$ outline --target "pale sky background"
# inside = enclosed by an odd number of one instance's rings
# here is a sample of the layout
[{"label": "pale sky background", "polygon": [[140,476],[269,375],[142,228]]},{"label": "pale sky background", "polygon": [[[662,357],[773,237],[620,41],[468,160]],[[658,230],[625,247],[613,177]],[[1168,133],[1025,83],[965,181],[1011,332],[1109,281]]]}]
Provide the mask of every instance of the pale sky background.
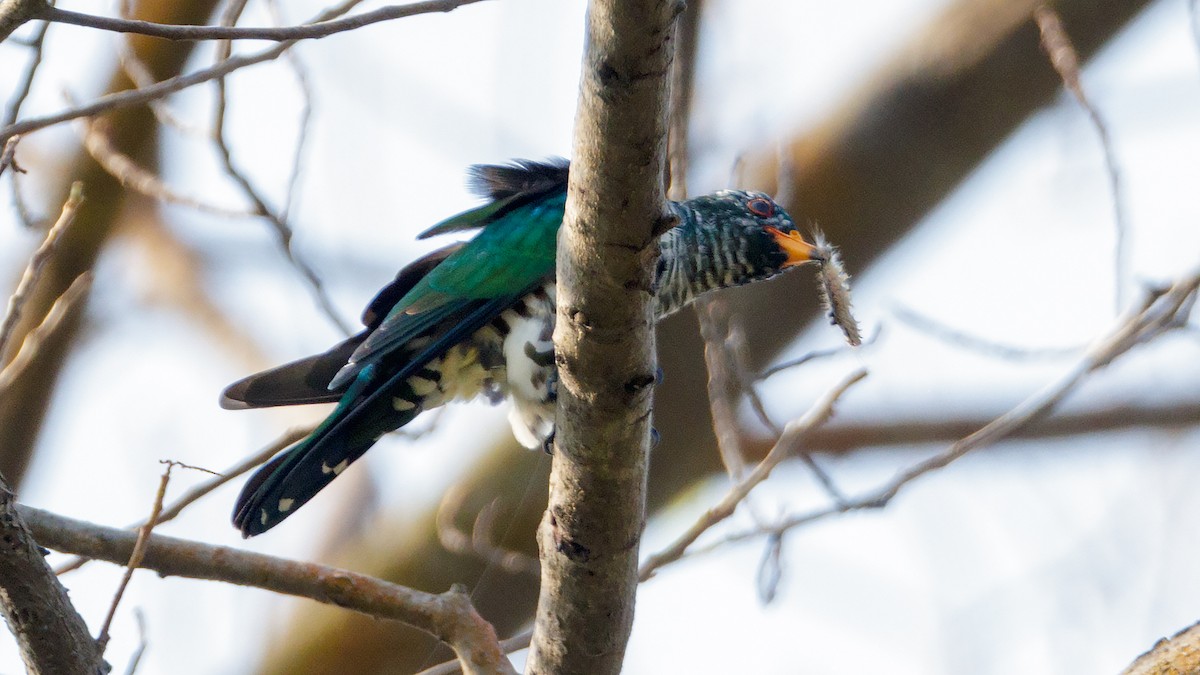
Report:
[{"label": "pale sky background", "polygon": [[[788,535],[780,595],[766,607],[756,597],[755,574],[764,546],[756,541],[666,569],[641,589],[626,673],[1115,673],[1162,637],[1200,619],[1200,431],[1196,428],[1009,443],[979,452],[912,486],[884,511],[832,519]],[[323,276],[343,317],[353,321],[375,290],[418,253],[441,243],[412,241],[429,224],[477,203],[464,189],[463,169],[473,163],[569,154],[582,40],[582,0],[496,0],[452,12],[403,20],[298,46],[315,89],[314,116],[295,221],[297,249]],[[861,364],[871,373],[838,407],[842,421],[972,411],[997,415],[1070,368],[1073,359],[1004,362],[943,343],[895,321],[892,308],[908,306],[967,331],[1024,347],[1086,344],[1114,320],[1112,204],[1096,134],[1074,101],[1063,95],[1033,116],[907,238],[870,270],[854,270],[857,314],[869,331],[885,323],[885,339],[868,349],[774,378],[762,391],[778,420],[799,414],[830,385]],[[115,526],[145,517],[166,457],[215,469],[227,467],[319,410],[232,412],[217,408],[217,393],[251,368],[222,349],[197,324],[156,299],[141,249],[117,243],[100,263],[83,339],[64,373],[22,501]],[[734,156],[791,136],[819,119],[945,3],[929,0],[842,3],[712,0],[701,40],[690,187],[693,194],[724,186]],[[1184,0],[1159,0],[1088,67],[1083,86],[1110,126],[1126,195],[1133,276],[1140,281],[1167,281],[1200,265],[1200,58]],[[141,573],[134,577],[106,655],[120,673],[138,641],[132,609],[145,612],[150,642],[139,673],[250,673],[265,641],[281,639],[287,613],[307,604],[255,590]],[[338,338],[259,221],[216,219],[168,206],[168,225],[202,255],[208,292],[259,342],[271,365],[324,349]],[[504,409],[475,404],[455,406],[419,441],[388,437],[361,463],[388,509],[423,509],[437,500],[490,437],[507,432]],[[300,101],[291,73],[281,61],[240,72],[231,79],[231,131],[238,160],[278,204],[290,167]],[[1100,402],[1195,400],[1200,393],[1200,339],[1193,331],[1136,351],[1092,379],[1066,406],[1083,409]],[[227,521],[240,481],[204,499],[163,533],[300,558],[329,530],[342,479],[283,527],[244,543]],[[26,115],[59,109],[64,87],[83,100],[112,64],[114,36],[66,26],[51,28],[45,69]],[[204,141],[168,130],[162,164],[169,183],[208,200],[240,205]],[[863,451],[824,461],[844,490],[867,490],[940,447]],[[802,466],[787,464],[753,498],[761,514],[798,511],[818,504],[819,495]],[[64,579],[90,626],[98,628],[121,570],[98,562]],[[650,524],[642,550],[658,550],[725,492],[725,481],[716,480]],[[5,190],[0,190],[0,271],[12,279],[40,238],[17,225]],[[31,194],[74,135],[67,129],[32,134],[20,147]],[[173,110],[199,126],[208,123],[212,91],[202,86],[170,99]],[[0,44],[0,91],[9,92],[25,60],[24,48]],[[783,357],[837,344],[840,335],[822,323],[809,330]],[[14,644],[0,637],[0,674],[22,671]],[[291,23],[316,14],[321,5],[305,0],[286,7]],[[252,3],[243,25],[269,24],[261,4]],[[70,9],[111,14],[107,4],[61,2]],[[204,477],[177,471],[173,495]],[[211,62],[212,45],[198,49],[192,68]],[[751,521],[737,517],[726,531],[743,530]]]}]

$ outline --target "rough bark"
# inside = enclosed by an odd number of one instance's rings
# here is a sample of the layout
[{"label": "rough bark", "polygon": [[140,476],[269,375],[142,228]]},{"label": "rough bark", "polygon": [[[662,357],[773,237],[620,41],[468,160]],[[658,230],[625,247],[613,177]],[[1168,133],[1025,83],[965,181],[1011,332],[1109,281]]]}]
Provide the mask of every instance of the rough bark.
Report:
[{"label": "rough bark", "polygon": [[71,603],[66,591],[45,561],[43,550],[34,540],[26,524],[16,508],[14,496],[5,483],[0,479],[0,601],[0,610],[17,641],[27,672],[31,675],[81,674],[107,672],[98,643],[91,636],[85,623]]},{"label": "rough bark", "polygon": [[1121,674],[1124,675],[1177,675],[1200,672],[1200,622],[1181,631],[1172,637],[1159,640],[1151,650],[1142,655]]},{"label": "rough bark", "polygon": [[619,673],[632,625],[638,548],[643,525],[650,430],[649,419],[655,372],[652,293],[653,266],[657,258],[657,235],[670,226],[663,183],[666,149],[666,122],[674,20],[681,6],[665,0],[594,0],[589,5],[585,51],[566,214],[559,238],[557,262],[558,314],[554,343],[559,376],[557,430],[550,482],[549,503],[538,534],[542,565],[542,580],[528,673]]},{"label": "rough bark", "polygon": [[41,12],[45,6],[44,0],[0,0],[0,43],[5,40],[18,28],[27,21],[31,20]]}]

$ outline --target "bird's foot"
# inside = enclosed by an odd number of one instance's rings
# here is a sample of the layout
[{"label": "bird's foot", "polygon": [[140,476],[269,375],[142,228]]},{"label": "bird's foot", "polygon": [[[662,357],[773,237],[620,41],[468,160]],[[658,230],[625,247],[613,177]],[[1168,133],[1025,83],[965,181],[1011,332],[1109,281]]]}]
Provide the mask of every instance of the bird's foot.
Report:
[{"label": "bird's foot", "polygon": [[527,358],[540,367],[549,367],[554,365],[555,361],[555,354],[552,342],[549,347],[543,350],[539,350],[532,342],[526,342],[524,346],[524,353]]}]

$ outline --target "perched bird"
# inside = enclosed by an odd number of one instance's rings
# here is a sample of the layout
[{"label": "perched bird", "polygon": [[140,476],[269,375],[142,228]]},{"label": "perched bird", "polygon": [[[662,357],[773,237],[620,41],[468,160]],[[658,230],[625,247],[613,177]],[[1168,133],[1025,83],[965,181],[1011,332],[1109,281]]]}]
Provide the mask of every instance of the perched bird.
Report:
[{"label": "perched bird", "polygon": [[[267,531],[289,516],[369,449],[383,434],[402,427],[422,412],[454,399],[469,399],[482,394],[494,403],[511,398],[510,420],[517,440],[529,448],[549,447],[554,429],[556,375],[553,354],[556,236],[563,218],[567,192],[568,162],[562,160],[547,162],[517,161],[510,165],[472,167],[471,186],[490,202],[445,220],[421,234],[420,238],[467,230],[480,230],[473,239],[436,250],[404,268],[370,303],[363,316],[365,330],[325,352],[245,378],[224,390],[221,405],[235,409],[336,401],[337,407],[310,435],[266,464],[247,482],[237,501],[233,521],[246,538]],[[789,215],[764,193],[727,190],[669,205],[680,223],[662,236],[655,281],[655,306],[659,318],[680,309],[702,293],[768,278],[792,266],[821,259],[813,246],[803,239]]]}]

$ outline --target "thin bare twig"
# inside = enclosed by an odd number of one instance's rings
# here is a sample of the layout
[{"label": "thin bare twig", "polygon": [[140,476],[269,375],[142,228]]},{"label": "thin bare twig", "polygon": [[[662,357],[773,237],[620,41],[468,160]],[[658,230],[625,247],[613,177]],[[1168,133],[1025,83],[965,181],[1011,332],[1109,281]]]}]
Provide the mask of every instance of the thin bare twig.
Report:
[{"label": "thin bare twig", "polygon": [[906,486],[924,475],[946,466],[969,452],[996,443],[1047,415],[1091,374],[1103,368],[1138,345],[1186,325],[1187,313],[1192,308],[1200,285],[1200,267],[1165,288],[1152,290],[1143,302],[1128,311],[1101,337],[1086,352],[1079,362],[1058,379],[1039,390],[1010,410],[975,432],[959,440],[941,453],[905,469],[885,485],[866,495],[843,504],[785,518],[772,528],[751,530],[733,534],[693,553],[698,554],[709,552],[731,542],[783,532],[846,512],[884,507]]},{"label": "thin bare twig", "polygon": [[167,522],[179,516],[184,509],[218,488],[253,469],[265,463],[280,451],[307,436],[315,429],[315,425],[291,428],[263,449],[223,472],[215,475],[208,480],[195,486],[182,495],[168,507],[164,508],[158,520],[159,524]]},{"label": "thin bare twig", "polygon": [[[826,358],[848,351],[855,348],[848,345],[838,345],[840,346],[827,349],[811,351],[797,358],[770,367],[757,374],[756,381],[762,381],[786,370],[798,367],[814,360]],[[873,344],[878,339],[882,332],[882,326],[878,326],[871,336],[863,340],[859,348]]]},{"label": "thin bare twig", "polygon": [[[427,593],[338,568],[278,558],[236,549],[150,534],[140,568],[156,571],[160,576],[178,576],[237,584],[315,600],[381,618],[398,620],[434,635],[454,648],[466,673],[515,673],[499,645],[493,628],[476,613],[465,590],[457,586],[441,594]],[[23,505],[16,505],[16,512],[24,518],[37,541],[52,549],[124,565],[131,557],[138,536],[128,531],[87,523]]]},{"label": "thin bare twig", "polygon": [[352,332],[350,324],[339,315],[318,274],[309,264],[298,255],[292,245],[294,233],[290,225],[269,207],[247,176],[233,163],[231,153],[223,139],[217,146],[223,148],[220,152],[227,173],[241,189],[254,205],[254,214],[264,218],[271,225],[281,249],[291,266],[298,271],[310,289],[319,308],[339,330],[348,335]]},{"label": "thin bare twig", "polygon": [[102,96],[92,102],[40,117],[30,118],[0,128],[0,140],[5,141],[17,134],[24,134],[83,117],[92,117],[114,109],[147,103],[192,86],[213,80],[245,67],[275,59],[295,43],[282,43],[262,52],[230,59],[212,67],[169,79],[144,88],[129,90]]},{"label": "thin bare twig", "polygon": [[430,0],[424,2],[387,6],[355,16],[285,27],[194,26],[162,24],[151,22],[93,15],[50,7],[41,10],[37,18],[57,22],[122,33],[130,33],[175,40],[233,40],[246,39],[282,42],[322,38],[382,22],[408,17],[416,13],[445,12],[483,0],[454,0],[450,2]]},{"label": "thin bare twig", "polygon": [[775,599],[783,574],[784,567],[782,559],[783,555],[783,533],[768,536],[767,544],[756,575],[756,585],[760,600],[764,604],[769,604]]},{"label": "thin bare twig", "polygon": [[736,415],[730,400],[733,376],[731,372],[729,355],[726,348],[728,313],[721,298],[699,298],[695,304],[695,311],[704,345],[704,354],[708,376],[707,381],[709,403],[713,426],[721,459],[728,475],[736,483],[742,481],[746,468],[746,459],[740,448]]},{"label": "thin bare twig", "polygon": [[[152,73],[127,40],[120,40],[117,46],[118,62],[122,70],[129,78],[136,88],[143,89],[156,85],[156,81]],[[185,122],[173,112],[164,100],[151,100],[148,104],[157,120],[166,127],[173,128],[183,133],[193,135],[203,135],[207,132],[195,125]],[[122,8],[123,15],[127,8]]]},{"label": "thin bare twig", "polygon": [[47,233],[43,241],[33,254],[14,292],[9,301],[4,319],[0,324],[0,358],[9,352],[9,342],[19,321],[31,290],[39,278],[44,267],[53,255],[60,237],[73,222],[78,209],[84,200],[82,183],[75,182],[72,187],[68,198],[63,207],[59,218]]},{"label": "thin bare twig", "polygon": [[66,290],[52,305],[40,324],[27,334],[19,349],[11,361],[0,370],[0,399],[4,396],[9,386],[32,362],[45,340],[56,330],[68,313],[75,309],[79,301],[90,287],[92,275],[89,271],[77,276]]},{"label": "thin bare twig", "polygon": [[40,229],[45,224],[46,218],[33,212],[28,203],[21,188],[21,181],[20,174],[24,174],[25,170],[18,165],[14,158],[12,165],[15,171],[10,177],[10,193],[13,205],[19,221],[24,228],[30,230]]},{"label": "thin bare twig", "polygon": [[741,389],[747,397],[752,409],[761,422],[776,437],[782,433],[782,428],[771,418],[755,385],[756,379],[751,373],[749,348],[744,331],[740,324],[730,325],[726,342],[733,361],[735,375]]},{"label": "thin bare twig", "polygon": [[1070,91],[1087,115],[1098,136],[1102,149],[1113,204],[1115,237],[1115,301],[1117,312],[1121,311],[1124,305],[1125,289],[1129,276],[1128,249],[1128,226],[1125,214],[1124,199],[1115,152],[1108,128],[1098,111],[1086,96],[1081,82],[1078,56],[1057,12],[1046,3],[1035,9],[1034,16],[1040,30],[1043,49],[1047,52],[1052,65],[1063,81],[1065,88]]},{"label": "thin bare twig", "polygon": [[[152,86],[156,83],[156,78],[150,69],[138,55],[130,39],[126,37],[118,41],[116,46],[119,66],[129,78],[136,88],[140,89]],[[147,102],[156,119],[164,126],[174,128],[183,133],[197,136],[206,134],[206,130],[185,122],[172,112],[165,100],[155,100]],[[129,20],[134,14],[133,0],[119,0],[117,8],[118,17]]]},{"label": "thin bare twig", "polygon": [[110,638],[110,628],[118,607],[126,589],[132,578],[134,571],[140,566],[145,554],[147,540],[153,529],[158,522],[170,477],[171,472],[176,463],[169,461],[165,461],[166,467],[162,475],[155,496],[150,514],[145,523],[138,531],[136,541],[123,575],[112,600],[98,635],[97,640],[102,654],[105,649]]},{"label": "thin bare twig", "polygon": [[496,530],[495,524],[500,502],[498,498],[488,503],[477,515],[473,524],[471,540],[473,550],[484,556],[502,569],[510,573],[521,573],[537,576],[540,572],[540,563],[537,558],[515,550],[505,549],[496,544],[492,535]]},{"label": "thin bare twig", "polygon": [[[416,675],[456,675],[462,672],[461,668],[457,660],[450,660],[418,672]],[[504,650],[509,654],[513,650]],[[504,643],[502,642],[500,647],[504,648]]]},{"label": "thin bare twig", "polygon": [[[28,45],[33,52],[14,95],[10,100],[0,127],[12,125],[19,117],[21,108],[31,92],[34,80],[43,58],[44,42],[49,23],[42,24],[37,30]],[[42,218],[34,216],[29,209],[20,186],[21,181],[15,172],[10,179],[12,199],[18,216],[24,227],[31,230],[40,223]],[[0,160],[0,174],[4,169],[5,163]],[[10,155],[9,162],[13,161]]]},{"label": "thin bare twig", "polygon": [[[744,332],[739,325],[732,325],[725,343],[730,353],[735,375],[752,408],[763,424],[772,431],[773,436],[777,438],[784,431],[770,417],[757,390],[755,379],[750,375],[749,355]],[[840,503],[846,499],[831,477],[817,461],[808,447],[798,450],[798,456],[804,462],[830,498],[836,503]],[[878,333],[866,342],[869,343]]]},{"label": "thin bare twig", "polygon": [[10,100],[1,125],[6,126],[16,121],[20,113],[21,108],[31,92],[37,71],[42,61],[44,41],[49,24],[45,23],[38,28],[29,45],[32,54],[19,82],[14,95]]},{"label": "thin bare twig", "polygon": [[[533,631],[529,629],[507,639],[500,641],[500,648],[506,655],[530,647]],[[459,661],[450,660],[418,672],[416,675],[455,675],[462,672]]]},{"label": "thin bare twig", "polygon": [[[299,56],[293,50],[284,55],[300,88],[303,102],[299,122],[299,127],[293,153],[293,160],[279,217],[286,222],[294,208],[299,194],[297,189],[302,170],[302,160],[306,149],[313,108],[314,92],[307,70]],[[282,16],[277,0],[267,0],[267,6],[276,24],[282,24]]]},{"label": "thin bare twig", "polygon": [[21,137],[18,135],[9,139],[5,144],[2,151],[0,151],[0,177],[10,165],[14,167],[14,172],[20,172],[19,166],[15,164],[15,151]]},{"label": "thin bare twig", "polygon": [[734,485],[720,502],[711,508],[671,544],[661,551],[646,558],[639,567],[639,580],[646,581],[661,567],[682,557],[689,547],[704,533],[733,514],[737,507],[754,488],[768,478],[773,469],[793,454],[808,432],[824,423],[832,414],[834,405],[849,387],[866,377],[866,370],[859,369],[853,372],[818,400],[804,416],[787,424],[783,433],[768,454],[743,481]]},{"label": "thin bare twig", "polygon": [[312,118],[314,93],[305,68],[298,55],[290,51],[285,57],[291,65],[302,93],[303,103],[298,124],[299,126],[294,147],[292,164],[286,186],[281,210],[279,215],[281,220],[286,222],[295,208],[301,193],[298,189],[302,172],[303,164]]},{"label": "thin bare twig", "polygon": [[[783,430],[770,418],[749,374],[749,361],[744,335],[734,321],[724,320],[724,337],[718,337],[714,332],[716,319],[714,315],[718,300],[701,301],[695,306],[701,334],[705,342],[705,358],[709,375],[708,386],[709,401],[718,448],[727,472],[736,483],[742,479],[746,462],[737,440],[735,418],[727,398],[731,379],[749,399],[752,408],[764,424],[778,437]],[[800,456],[832,499],[839,504],[843,497],[830,477],[807,451],[800,450]],[[693,16],[691,23],[681,24],[680,32],[686,27],[691,33],[686,41],[694,52],[699,25],[698,16]],[[741,183],[742,156],[738,155],[731,170],[729,185],[736,187]],[[686,118],[677,119],[672,117],[672,125],[686,127]],[[676,130],[671,138],[687,136],[683,130]],[[680,167],[686,167],[686,162],[679,160]],[[780,162],[781,177],[785,162]],[[691,78],[689,72],[686,81],[690,86]],[[757,515],[750,509],[751,514],[757,519]]]},{"label": "thin bare twig", "polygon": [[672,64],[667,146],[668,198],[675,201],[681,201],[687,198],[687,173],[689,158],[689,129],[694,89],[696,55],[701,19],[704,9],[704,0],[690,0],[683,8],[674,28],[675,54]]},{"label": "thin bare twig", "polygon": [[122,186],[161,202],[193,209],[202,212],[231,218],[253,216],[249,210],[224,207],[208,203],[194,197],[177,192],[167,185],[157,176],[136,164],[133,159],[117,150],[111,142],[108,132],[108,125],[104,118],[84,121],[84,148],[105,170],[119,181]]},{"label": "thin bare twig", "polygon": [[[352,332],[349,324],[339,315],[318,274],[307,262],[300,257],[292,246],[294,231],[283,215],[270,207],[262,193],[234,161],[227,134],[226,117],[228,102],[225,77],[215,79],[216,97],[212,136],[227,175],[240,189],[243,194],[254,206],[254,214],[263,218],[272,226],[281,249],[288,261],[307,283],[320,309],[345,334]],[[234,26],[245,7],[247,0],[236,0],[227,7],[220,20],[223,26]],[[229,61],[232,45],[229,40],[224,40],[218,44],[217,63]]]},{"label": "thin bare twig", "polygon": [[[193,487],[169,505],[161,510],[156,520],[156,525],[165,523],[179,516],[184,509],[216,489],[266,462],[280,451],[298,441],[313,431],[315,425],[290,429],[262,450],[212,478]],[[55,573],[59,575],[75,570],[89,562],[90,558],[74,557],[56,568]],[[130,530],[144,528],[150,521],[142,521],[126,527]]]},{"label": "thin bare twig", "polygon": [[[192,86],[217,79],[242,68],[276,59],[297,43],[294,39],[280,43],[266,50],[245,56],[234,57],[193,73],[168,79],[148,87],[106,95],[86,104],[41,117],[27,119],[0,128],[0,142],[5,142],[15,134],[23,134],[82,117],[89,117],[118,108],[147,103]],[[480,0],[426,0],[403,6],[407,11],[403,16],[449,11]],[[319,23],[340,15],[363,0],[348,0],[323,12],[312,23]]]},{"label": "thin bare twig", "polygon": [[1063,347],[1033,348],[1010,345],[956,329],[908,307],[898,305],[892,309],[893,316],[913,328],[945,343],[997,358],[1014,360],[1057,359],[1077,354],[1084,349],[1086,345]]},{"label": "thin bare twig", "polygon": [[148,641],[146,623],[144,614],[140,609],[134,608],[134,615],[138,630],[138,645],[131,657],[125,671],[125,675],[135,675],[138,668],[148,646]]},{"label": "thin bare twig", "polygon": [[494,500],[478,513],[470,534],[461,530],[455,523],[468,494],[463,484],[454,485],[445,495],[436,510],[435,523],[439,540],[447,550],[465,555],[475,555],[509,573],[538,575],[540,571],[540,565],[537,559],[522,553],[501,548],[494,543],[491,536],[499,500]]},{"label": "thin bare twig", "polygon": [[[218,22],[221,28],[226,29],[234,27],[240,18],[249,0],[231,0],[226,6],[219,17]],[[216,62],[221,62],[231,57],[232,45],[231,39],[221,39],[217,46]],[[218,87],[223,87],[223,80],[217,80]]]},{"label": "thin bare twig", "polygon": [[[0,128],[16,123],[20,110],[34,87],[34,80],[37,75],[37,68],[41,66],[43,47],[46,42],[46,32],[50,27],[50,23],[43,23],[30,39],[28,46],[33,52],[17,87],[17,91],[8,103],[8,107],[5,111],[4,119],[0,120]],[[25,193],[20,190],[20,180],[17,174],[24,173],[14,161],[12,155],[7,153],[9,148],[16,152],[18,136],[14,136],[5,143],[6,160],[0,160],[0,175],[10,162],[17,171],[13,173],[10,182],[13,206],[17,211],[17,217],[26,229],[33,229],[42,223],[42,217],[32,214],[25,200]]]}]

